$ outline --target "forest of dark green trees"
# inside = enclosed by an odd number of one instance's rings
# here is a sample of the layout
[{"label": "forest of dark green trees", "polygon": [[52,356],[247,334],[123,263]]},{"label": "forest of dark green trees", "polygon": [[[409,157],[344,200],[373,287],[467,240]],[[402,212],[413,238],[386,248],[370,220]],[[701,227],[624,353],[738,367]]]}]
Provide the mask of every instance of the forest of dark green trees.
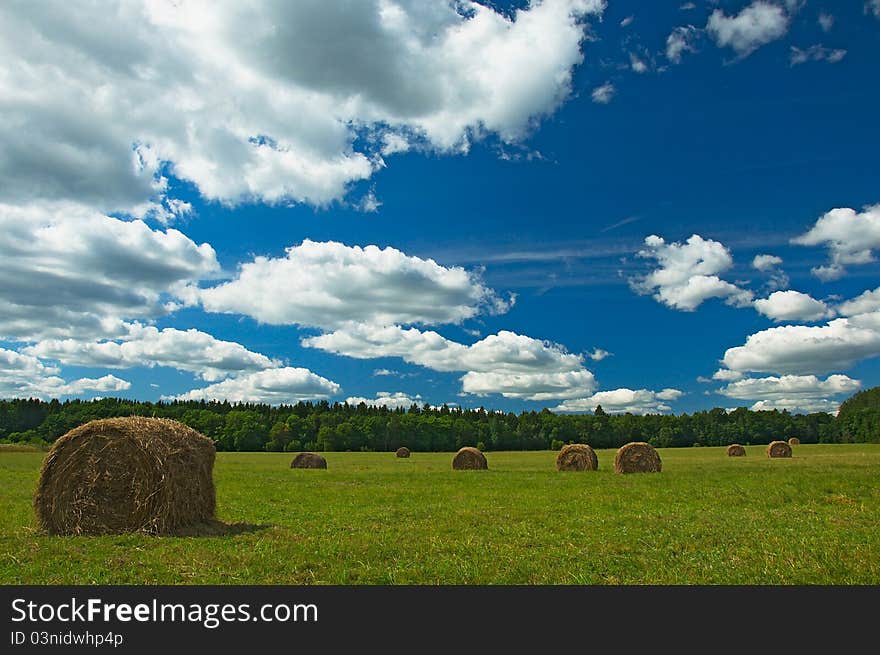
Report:
[{"label": "forest of dark green trees", "polygon": [[545,409],[539,412],[506,413],[482,409],[436,408],[415,405],[401,409],[322,402],[278,406],[208,402],[145,402],[108,398],[92,401],[0,400],[0,442],[45,446],[75,427],[93,419],[137,415],[177,419],[212,438],[220,451],[390,451],[404,445],[415,451],[453,451],[468,444],[486,450],[528,450],[557,449],[566,443],[586,443],[596,448],[618,447],[630,441],[647,441],[658,447],[721,446],[733,443],[762,444],[797,436],[803,443],[880,442],[880,386],[859,393],[843,403],[837,418],[827,413],[793,414],[786,411],[751,411],[743,407],[730,412],[719,408],[687,414],[609,415],[598,406],[594,414],[560,415]]}]

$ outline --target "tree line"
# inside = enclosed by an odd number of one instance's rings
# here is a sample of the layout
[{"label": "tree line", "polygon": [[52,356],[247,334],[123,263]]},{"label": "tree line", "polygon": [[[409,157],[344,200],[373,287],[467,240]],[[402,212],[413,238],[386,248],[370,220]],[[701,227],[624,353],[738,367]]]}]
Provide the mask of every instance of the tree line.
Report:
[{"label": "tree line", "polygon": [[220,451],[392,451],[403,445],[414,451],[453,451],[463,446],[475,446],[483,450],[532,450],[557,449],[567,443],[586,443],[595,448],[615,448],[631,441],[646,441],[657,447],[724,446],[732,443],[765,444],[777,439],[796,437],[805,443],[880,442],[880,387],[860,393],[844,403],[837,418],[827,413],[793,414],[786,411],[752,411],[744,407],[728,412],[722,407],[688,414],[610,415],[598,406],[593,414],[555,414],[548,410],[515,413],[452,407],[414,406],[396,409],[322,401],[276,406],[264,404],[194,401],[144,402],[110,397],[94,401],[17,399],[0,401],[0,442],[47,446],[71,429],[94,419],[136,415],[177,419],[211,438]]}]

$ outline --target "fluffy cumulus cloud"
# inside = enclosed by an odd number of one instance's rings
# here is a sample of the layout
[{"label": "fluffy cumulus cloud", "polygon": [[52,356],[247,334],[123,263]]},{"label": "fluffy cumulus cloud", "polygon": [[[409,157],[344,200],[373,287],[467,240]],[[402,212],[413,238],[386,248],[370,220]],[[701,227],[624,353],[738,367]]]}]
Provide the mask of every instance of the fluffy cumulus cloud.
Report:
[{"label": "fluffy cumulus cloud", "polygon": [[727,16],[722,9],[715,9],[707,21],[706,30],[719,47],[730,47],[741,57],[746,57],[760,47],[784,36],[788,30],[790,19],[783,7],[763,0],[757,0],[735,15]]},{"label": "fluffy cumulus cloud", "polygon": [[638,253],[639,257],[657,260],[659,267],[642,277],[630,280],[632,288],[639,293],[650,294],[658,301],[672,308],[685,311],[692,311],[709,298],[724,298],[726,303],[738,306],[748,305],[752,299],[752,293],[717,277],[733,265],[733,260],[729,251],[723,244],[694,234],[684,243],[666,243],[660,236],[652,235],[645,239],[645,248]]},{"label": "fluffy cumulus cloud", "polygon": [[233,375],[277,367],[279,363],[261,354],[250,351],[238,343],[219,340],[210,335],[195,329],[183,330],[168,328],[160,330],[154,327],[136,324],[128,327],[128,333],[123,340],[83,341],[72,339],[41,341],[23,351],[28,354],[45,359],[56,360],[64,364],[91,367],[122,368],[162,366],[190,372],[207,381],[214,381]]},{"label": "fluffy cumulus cloud", "polygon": [[820,374],[848,368],[860,360],[880,355],[880,311],[843,318],[837,318],[821,326],[789,325],[770,328],[750,335],[744,345],[731,348],[726,351],[722,362],[727,369],[740,372],[757,372],[800,375],[807,374]]},{"label": "fluffy cumulus cloud", "polygon": [[181,294],[187,302],[199,303],[206,311],[243,314],[267,324],[294,324],[332,329],[351,320],[381,324],[400,323],[456,323],[482,312],[501,313],[508,309],[512,300],[504,300],[480,282],[476,274],[459,267],[444,267],[431,260],[409,256],[391,247],[381,249],[377,246],[351,247],[335,242],[315,242],[307,240],[300,245],[290,247],[283,258],[258,257],[252,262],[243,264],[233,280],[207,289],[192,287]]},{"label": "fluffy cumulus cloud", "polygon": [[857,297],[842,303],[836,308],[839,314],[843,316],[852,316],[880,311],[880,286],[877,289],[865,291]]},{"label": "fluffy cumulus cloud", "polygon": [[679,399],[684,393],[680,390],[668,388],[658,392],[644,389],[634,390],[626,388],[612,390],[600,391],[587,398],[580,398],[565,401],[552,410],[559,412],[593,412],[599,404],[606,413],[630,413],[637,414],[660,413],[672,410],[669,402]]},{"label": "fluffy cumulus cloud", "polygon": [[791,411],[836,411],[840,402],[831,399],[836,396],[851,395],[861,387],[861,382],[844,375],[829,375],[824,381],[813,375],[788,375],[777,377],[749,378],[733,382],[722,388],[718,393],[727,397],[739,400],[756,401],[751,409],[787,409]]},{"label": "fluffy cumulus cloud", "polygon": [[381,391],[377,393],[375,398],[355,397],[348,397],[345,402],[351,405],[358,405],[362,403],[369,406],[384,407],[391,409],[407,409],[414,404],[421,406],[423,402],[420,395],[412,397],[403,392],[396,392],[394,393]]},{"label": "fluffy cumulus cloud", "polygon": [[829,252],[829,261],[827,265],[813,268],[814,275],[824,280],[836,279],[845,273],[845,265],[862,264],[874,261],[873,250],[880,247],[880,204],[866,207],[863,211],[859,212],[850,208],[835,208],[820,217],[812,228],[804,234],[792,240],[794,244],[809,246],[825,245]]},{"label": "fluffy cumulus cloud", "polygon": [[611,102],[616,92],[615,86],[609,81],[593,89],[591,93],[592,101],[598,104],[607,104]]},{"label": "fluffy cumulus cloud", "polygon": [[264,2],[143,0],[113,6],[5,2],[0,10],[0,53],[5,65],[0,87],[3,108],[0,203],[22,204],[35,197],[73,201],[105,211],[154,211],[170,218],[180,206],[167,203],[165,176],[170,173],[195,185],[203,197],[231,204],[246,201],[325,204],[344,196],[350,184],[370,177],[382,164],[380,151],[357,145],[376,141],[356,139],[363,132],[391,132],[432,150],[461,152],[488,132],[507,142],[521,140],[539,118],[552,112],[569,94],[573,68],[583,60],[584,19],[602,13],[604,0],[544,0],[507,14],[473,2],[378,0],[359,2]]},{"label": "fluffy cumulus cloud", "polygon": [[830,49],[825,47],[820,44],[816,44],[803,49],[791,45],[789,59],[792,66],[803,64],[808,62],[825,61],[829,63],[836,63],[842,60],[847,54],[847,50],[843,49]]},{"label": "fluffy cumulus cloud", "polygon": [[815,321],[830,317],[835,313],[827,304],[804,293],[792,290],[774,292],[766,298],[755,300],[754,305],[758,312],[777,322],[786,321]]},{"label": "fluffy cumulus cloud", "polygon": [[99,214],[74,205],[63,204],[43,207],[0,205],[0,231],[4,236],[0,243],[0,338],[23,340],[80,335],[106,335],[125,331],[120,318],[152,318],[167,313],[168,294],[178,285],[215,275],[219,268],[214,251],[209,244],[197,244],[176,229],[156,230],[139,220],[125,221]]},{"label": "fluffy cumulus cloud", "polygon": [[688,52],[697,52],[695,42],[701,31],[697,28],[691,25],[675,27],[666,39],[666,56],[671,62],[676,64],[680,63],[683,53]]},{"label": "fluffy cumulus cloud", "polygon": [[790,282],[788,275],[780,268],[783,262],[782,258],[774,255],[764,254],[759,254],[754,257],[752,263],[753,268],[763,273],[767,274],[766,288],[770,291],[787,288]]},{"label": "fluffy cumulus cloud", "polygon": [[214,400],[218,401],[266,403],[275,405],[295,403],[301,401],[325,399],[339,393],[341,389],[339,385],[304,368],[280,367],[247,374],[221,381],[203,388],[197,388],[176,396],[162,398],[182,400]]},{"label": "fluffy cumulus cloud", "polygon": [[752,266],[757,270],[763,272],[771,271],[776,267],[781,265],[783,262],[782,258],[774,255],[764,254],[760,254],[753,257]]},{"label": "fluffy cumulus cloud", "polygon": [[127,390],[131,386],[129,382],[111,375],[106,375],[99,378],[83,378],[67,381],[57,375],[58,369],[44,364],[36,357],[0,347],[0,398],[35,398],[46,399],[83,394],[87,392],[115,392]]},{"label": "fluffy cumulus cloud", "polygon": [[462,392],[481,395],[499,393],[506,397],[533,400],[580,397],[593,392],[596,378],[583,367],[583,357],[567,352],[559,345],[504,330],[469,345],[452,341],[435,332],[397,326],[377,326],[365,324],[354,324],[333,332],[303,339],[302,345],[341,355],[362,359],[385,357],[399,357],[409,363],[444,372],[464,372],[462,379]]}]

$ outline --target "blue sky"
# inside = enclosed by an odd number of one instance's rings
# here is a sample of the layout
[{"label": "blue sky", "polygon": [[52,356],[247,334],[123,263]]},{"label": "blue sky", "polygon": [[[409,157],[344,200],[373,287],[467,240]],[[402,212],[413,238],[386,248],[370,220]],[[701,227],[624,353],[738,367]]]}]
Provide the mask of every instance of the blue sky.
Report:
[{"label": "blue sky", "polygon": [[282,402],[322,398],[407,406],[412,402],[519,410],[681,412],[721,406],[832,412],[852,392],[880,384],[879,210],[876,70],[880,43],[880,4],[855,1],[645,3],[587,0],[452,5],[384,1],[347,6],[343,3],[133,3],[95,15],[78,6],[59,13],[15,3],[0,10],[4,126],[0,130],[0,396],[196,398]]}]

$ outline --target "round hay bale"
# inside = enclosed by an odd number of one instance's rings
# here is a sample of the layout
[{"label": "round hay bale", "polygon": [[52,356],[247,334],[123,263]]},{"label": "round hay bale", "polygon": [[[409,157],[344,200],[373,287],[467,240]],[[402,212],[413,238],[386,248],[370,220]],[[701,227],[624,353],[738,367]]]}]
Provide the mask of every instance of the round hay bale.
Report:
[{"label": "round hay bale", "polygon": [[324,457],[316,453],[306,452],[298,453],[290,464],[290,468],[313,469],[327,469],[327,463]]},{"label": "round hay bale", "polygon": [[747,455],[745,449],[741,444],[732,444],[727,447],[726,452],[728,456],[733,457],[739,457]]},{"label": "round hay bale", "polygon": [[484,470],[488,469],[487,459],[481,451],[473,447],[462,447],[456,454],[453,459],[452,466],[453,470]]},{"label": "round hay bale", "polygon": [[396,450],[396,458],[410,458],[411,452],[407,447],[403,446]]},{"label": "round hay bale", "polygon": [[33,503],[40,529],[54,535],[111,534],[142,532],[157,534],[173,534],[181,529],[212,521],[215,513],[215,489],[212,476],[216,448],[211,440],[188,426],[174,420],[142,417],[125,417],[91,421],[72,430],[55,441],[44,461]]},{"label": "round hay bale", "polygon": [[598,466],[598,459],[596,453],[589,445],[581,444],[569,444],[562,447],[557,456],[556,463],[557,470],[562,471],[590,471],[597,470]]},{"label": "round hay bale", "polygon": [[616,473],[652,473],[661,471],[661,459],[655,448],[646,442],[631,442],[623,446],[617,451],[614,462],[614,469]]},{"label": "round hay bale", "polygon": [[790,458],[792,455],[792,450],[790,445],[784,441],[772,441],[767,448],[767,455],[771,458]]},{"label": "round hay bale", "polygon": [[799,445],[801,443],[798,437],[792,437],[788,439],[788,443],[790,446]]}]

